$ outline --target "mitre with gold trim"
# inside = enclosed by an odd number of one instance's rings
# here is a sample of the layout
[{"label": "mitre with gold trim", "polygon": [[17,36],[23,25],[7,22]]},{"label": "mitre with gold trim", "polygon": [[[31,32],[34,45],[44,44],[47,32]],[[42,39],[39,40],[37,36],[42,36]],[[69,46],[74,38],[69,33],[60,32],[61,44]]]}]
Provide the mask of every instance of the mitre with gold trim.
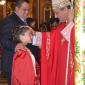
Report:
[{"label": "mitre with gold trim", "polygon": [[71,4],[72,3],[68,0],[52,0],[52,6],[53,10],[60,9],[58,8],[63,8]]}]

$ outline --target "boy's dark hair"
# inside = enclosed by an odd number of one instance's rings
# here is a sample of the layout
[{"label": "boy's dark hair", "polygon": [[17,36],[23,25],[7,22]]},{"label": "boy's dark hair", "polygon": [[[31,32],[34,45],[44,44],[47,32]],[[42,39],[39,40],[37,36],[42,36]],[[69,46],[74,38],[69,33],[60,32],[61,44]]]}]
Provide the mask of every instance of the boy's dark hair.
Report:
[{"label": "boy's dark hair", "polygon": [[20,7],[24,2],[29,3],[29,1],[27,0],[16,0],[14,3],[15,8],[16,7]]},{"label": "boy's dark hair", "polygon": [[28,29],[29,31],[29,27],[25,26],[16,26],[16,28],[14,28],[13,32],[12,36],[13,34],[13,39],[14,43],[21,43],[20,37],[18,36],[23,35],[24,35],[24,34]]},{"label": "boy's dark hair", "polygon": [[42,32],[50,32],[50,24],[45,22],[41,24],[40,25],[39,31]]}]

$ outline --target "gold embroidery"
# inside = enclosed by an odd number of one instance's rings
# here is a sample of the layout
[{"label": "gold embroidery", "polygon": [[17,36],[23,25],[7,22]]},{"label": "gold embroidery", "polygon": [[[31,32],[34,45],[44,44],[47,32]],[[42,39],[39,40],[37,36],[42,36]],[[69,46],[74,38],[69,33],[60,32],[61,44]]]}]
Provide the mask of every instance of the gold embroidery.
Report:
[{"label": "gold embroidery", "polygon": [[46,46],[46,55],[47,61],[49,59],[50,51],[50,33],[47,33],[47,37]]},{"label": "gold embroidery", "polygon": [[71,74],[72,76],[74,65],[74,60],[70,49],[70,64]]}]

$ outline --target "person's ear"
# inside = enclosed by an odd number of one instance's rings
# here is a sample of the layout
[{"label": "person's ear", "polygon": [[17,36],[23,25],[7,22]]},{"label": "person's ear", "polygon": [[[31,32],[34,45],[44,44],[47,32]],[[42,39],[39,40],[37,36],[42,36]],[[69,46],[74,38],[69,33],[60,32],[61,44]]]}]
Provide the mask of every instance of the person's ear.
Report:
[{"label": "person's ear", "polygon": [[15,11],[18,12],[19,11],[19,7],[15,7]]}]

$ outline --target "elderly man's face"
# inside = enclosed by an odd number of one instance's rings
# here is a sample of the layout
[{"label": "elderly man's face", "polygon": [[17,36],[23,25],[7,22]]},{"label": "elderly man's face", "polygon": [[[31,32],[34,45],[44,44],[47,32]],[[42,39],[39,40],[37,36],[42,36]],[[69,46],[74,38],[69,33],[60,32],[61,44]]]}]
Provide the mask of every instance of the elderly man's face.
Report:
[{"label": "elderly man's face", "polygon": [[56,16],[62,20],[63,21],[65,21],[67,17],[67,9],[66,8],[64,9],[57,9],[55,12]]},{"label": "elderly man's face", "polygon": [[25,21],[28,16],[29,11],[30,13],[30,7],[28,3],[25,2],[23,3],[22,4],[20,7],[16,7],[16,13],[17,13],[19,17],[23,18]]}]

